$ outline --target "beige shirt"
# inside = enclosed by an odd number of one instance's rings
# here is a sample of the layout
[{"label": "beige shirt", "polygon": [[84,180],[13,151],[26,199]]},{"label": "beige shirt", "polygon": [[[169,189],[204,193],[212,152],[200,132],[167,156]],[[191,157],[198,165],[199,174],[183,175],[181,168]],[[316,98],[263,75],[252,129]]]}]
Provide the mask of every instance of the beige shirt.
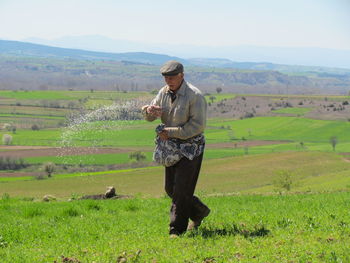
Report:
[{"label": "beige shirt", "polygon": [[[150,104],[153,105],[160,106],[162,109],[161,121],[167,128],[169,137],[178,138],[184,140],[203,133],[206,123],[207,104],[205,99],[200,90],[184,80],[181,86],[176,93],[176,99],[172,103],[170,95],[168,92],[169,88],[167,85],[162,88]],[[153,121],[157,118],[146,114],[145,108],[143,108],[144,116],[146,120]]]}]

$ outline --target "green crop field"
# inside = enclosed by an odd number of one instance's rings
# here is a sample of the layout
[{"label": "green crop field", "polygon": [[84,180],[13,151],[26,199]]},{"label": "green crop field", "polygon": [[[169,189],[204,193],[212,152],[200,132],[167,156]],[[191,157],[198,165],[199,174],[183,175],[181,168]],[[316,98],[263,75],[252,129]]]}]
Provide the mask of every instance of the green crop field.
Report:
[{"label": "green crop field", "polygon": [[111,100],[119,99],[128,100],[130,99],[148,96],[148,97],[152,98],[151,94],[144,92],[128,92],[106,91],[92,91],[94,92],[88,91],[18,91],[0,90],[0,97],[4,98],[22,100],[72,100],[85,98],[98,99],[113,99]]},{"label": "green crop field", "polygon": [[205,95],[205,97],[208,103],[209,102],[219,102],[223,100],[235,98],[236,95],[232,94],[218,93],[220,94],[217,94]]},{"label": "green crop field", "polygon": [[235,136],[239,139],[243,137],[250,140],[288,140],[300,142],[329,142],[330,137],[335,136],[342,142],[349,142],[350,138],[348,135],[350,128],[350,122],[338,121],[318,120],[306,118],[292,117],[257,117],[238,121],[232,120],[212,120],[207,124],[212,128],[217,127],[220,130],[211,129],[207,129],[207,137],[209,141],[214,141],[214,138],[223,138],[227,137],[228,131],[224,129],[220,129],[221,126],[231,126]]},{"label": "green crop field", "polygon": [[[339,145],[350,142],[350,138],[348,135],[350,128],[350,122],[337,121],[317,120],[305,118],[291,117],[257,117],[255,118],[240,120],[209,120],[206,132],[207,143],[231,142],[236,139],[239,140],[243,138],[247,140],[284,140],[308,143],[329,143],[329,139],[333,136],[337,137],[339,141]],[[59,145],[62,133],[65,132],[70,136],[69,140],[80,146],[98,145],[103,146],[151,146],[155,135],[154,129],[159,122],[148,123],[144,121],[120,122],[122,121],[105,122],[101,122],[82,124],[84,125],[75,127],[70,130],[66,128],[62,129],[54,129],[38,131],[24,130],[18,130],[16,134],[13,134],[13,144],[18,145]],[[231,126],[231,130],[222,127]],[[230,138],[230,133],[233,133],[234,138]],[[1,131],[0,135],[7,132]]]},{"label": "green crop field", "polygon": [[307,113],[313,109],[311,108],[284,108],[277,110],[275,110],[271,111],[275,113],[288,114],[299,115],[301,116],[305,114],[306,113]]},{"label": "green crop field", "polygon": [[223,262],[350,262],[349,200],[350,196],[348,192],[340,193],[280,196],[236,196],[208,197],[203,199],[213,211],[197,231],[189,232],[177,239],[168,239],[168,211],[170,203],[168,198],[148,199],[138,198],[122,200],[96,201],[89,200],[83,201],[42,203],[12,199],[5,195],[0,202],[0,261],[5,263],[58,262]]}]

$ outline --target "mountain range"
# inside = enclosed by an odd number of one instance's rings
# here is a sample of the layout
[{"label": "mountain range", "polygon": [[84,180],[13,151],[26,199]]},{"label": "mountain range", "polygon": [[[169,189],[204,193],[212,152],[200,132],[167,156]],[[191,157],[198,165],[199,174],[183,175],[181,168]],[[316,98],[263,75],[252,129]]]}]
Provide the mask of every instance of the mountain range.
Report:
[{"label": "mountain range", "polygon": [[211,46],[199,45],[159,43],[149,43],[119,39],[113,39],[108,37],[97,35],[84,35],[82,36],[66,36],[50,40],[35,38],[28,38],[21,41],[58,47],[80,49],[112,53],[141,52],[167,54],[173,56],[184,58],[216,58],[227,59],[238,62],[268,62],[276,64],[298,65],[311,66],[334,67],[350,69],[350,50],[331,49],[312,47],[282,47],[260,46],[236,45],[238,46]]},{"label": "mountain range", "polygon": [[169,60],[178,60],[185,65],[186,80],[200,86],[204,92],[212,93],[218,86],[226,92],[240,93],[305,94],[348,94],[350,85],[350,69],[315,66],[286,65],[267,62],[238,62],[223,58],[185,58],[156,53],[142,52],[130,52],[118,53],[93,51],[69,48],[63,48],[17,41],[0,40],[0,89],[11,89],[15,90],[24,89],[69,89],[84,90],[89,89],[133,91],[138,90],[151,91],[164,84],[158,70],[160,65]]},{"label": "mountain range", "polygon": [[21,56],[48,58],[66,58],[86,60],[97,60],[120,61],[125,61],[144,64],[155,65],[159,65],[169,60],[177,60],[186,65],[219,68],[229,68],[255,70],[273,70],[283,72],[323,72],[339,74],[350,73],[350,69],[316,66],[285,65],[268,62],[236,62],[229,59],[221,58],[184,58],[162,54],[143,52],[131,52],[117,53],[96,51],[68,48],[63,48],[25,42],[6,40],[0,40],[0,54],[4,55]]}]

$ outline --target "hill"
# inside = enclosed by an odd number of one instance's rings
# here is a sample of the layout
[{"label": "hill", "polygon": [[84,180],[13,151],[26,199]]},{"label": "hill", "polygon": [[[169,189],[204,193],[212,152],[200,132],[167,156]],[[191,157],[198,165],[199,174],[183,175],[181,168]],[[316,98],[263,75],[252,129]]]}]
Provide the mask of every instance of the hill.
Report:
[{"label": "hill", "polygon": [[217,58],[193,58],[187,59],[163,54],[144,52],[125,52],[121,53],[111,52],[101,52],[78,49],[64,48],[38,44],[16,41],[0,40],[0,53],[3,55],[25,56],[34,57],[83,59],[90,60],[102,60],[123,61],[127,61],[147,64],[160,65],[169,60],[178,60],[186,65],[223,68],[230,68],[254,70],[273,70],[287,72],[331,72],[339,75],[346,74],[350,74],[350,69],[329,67],[292,65],[285,65],[268,62],[236,62],[229,59]]},{"label": "hill", "polygon": [[141,52],[129,53],[108,53],[59,48],[21,42],[0,40],[0,89],[42,89],[66,89],[85,90],[94,89],[98,90],[151,91],[163,85],[163,81],[159,73],[159,65],[170,59],[176,59],[186,64],[186,79],[200,87],[204,92],[212,93],[219,87],[226,92],[245,93],[274,93],[278,94],[299,93],[347,94],[350,86],[350,71],[328,68],[316,67],[306,67],[279,65],[268,63],[238,63],[223,59],[207,59],[203,58],[186,60],[181,58],[165,55]]}]

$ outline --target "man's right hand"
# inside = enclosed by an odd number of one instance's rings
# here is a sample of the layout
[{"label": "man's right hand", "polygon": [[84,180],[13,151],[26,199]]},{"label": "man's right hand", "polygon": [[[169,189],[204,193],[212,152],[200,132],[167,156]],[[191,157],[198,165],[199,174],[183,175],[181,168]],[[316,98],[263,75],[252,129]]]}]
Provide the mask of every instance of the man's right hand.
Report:
[{"label": "man's right hand", "polygon": [[162,113],[161,107],[154,105],[149,105],[146,110],[147,114],[148,114],[155,117],[160,117]]}]

